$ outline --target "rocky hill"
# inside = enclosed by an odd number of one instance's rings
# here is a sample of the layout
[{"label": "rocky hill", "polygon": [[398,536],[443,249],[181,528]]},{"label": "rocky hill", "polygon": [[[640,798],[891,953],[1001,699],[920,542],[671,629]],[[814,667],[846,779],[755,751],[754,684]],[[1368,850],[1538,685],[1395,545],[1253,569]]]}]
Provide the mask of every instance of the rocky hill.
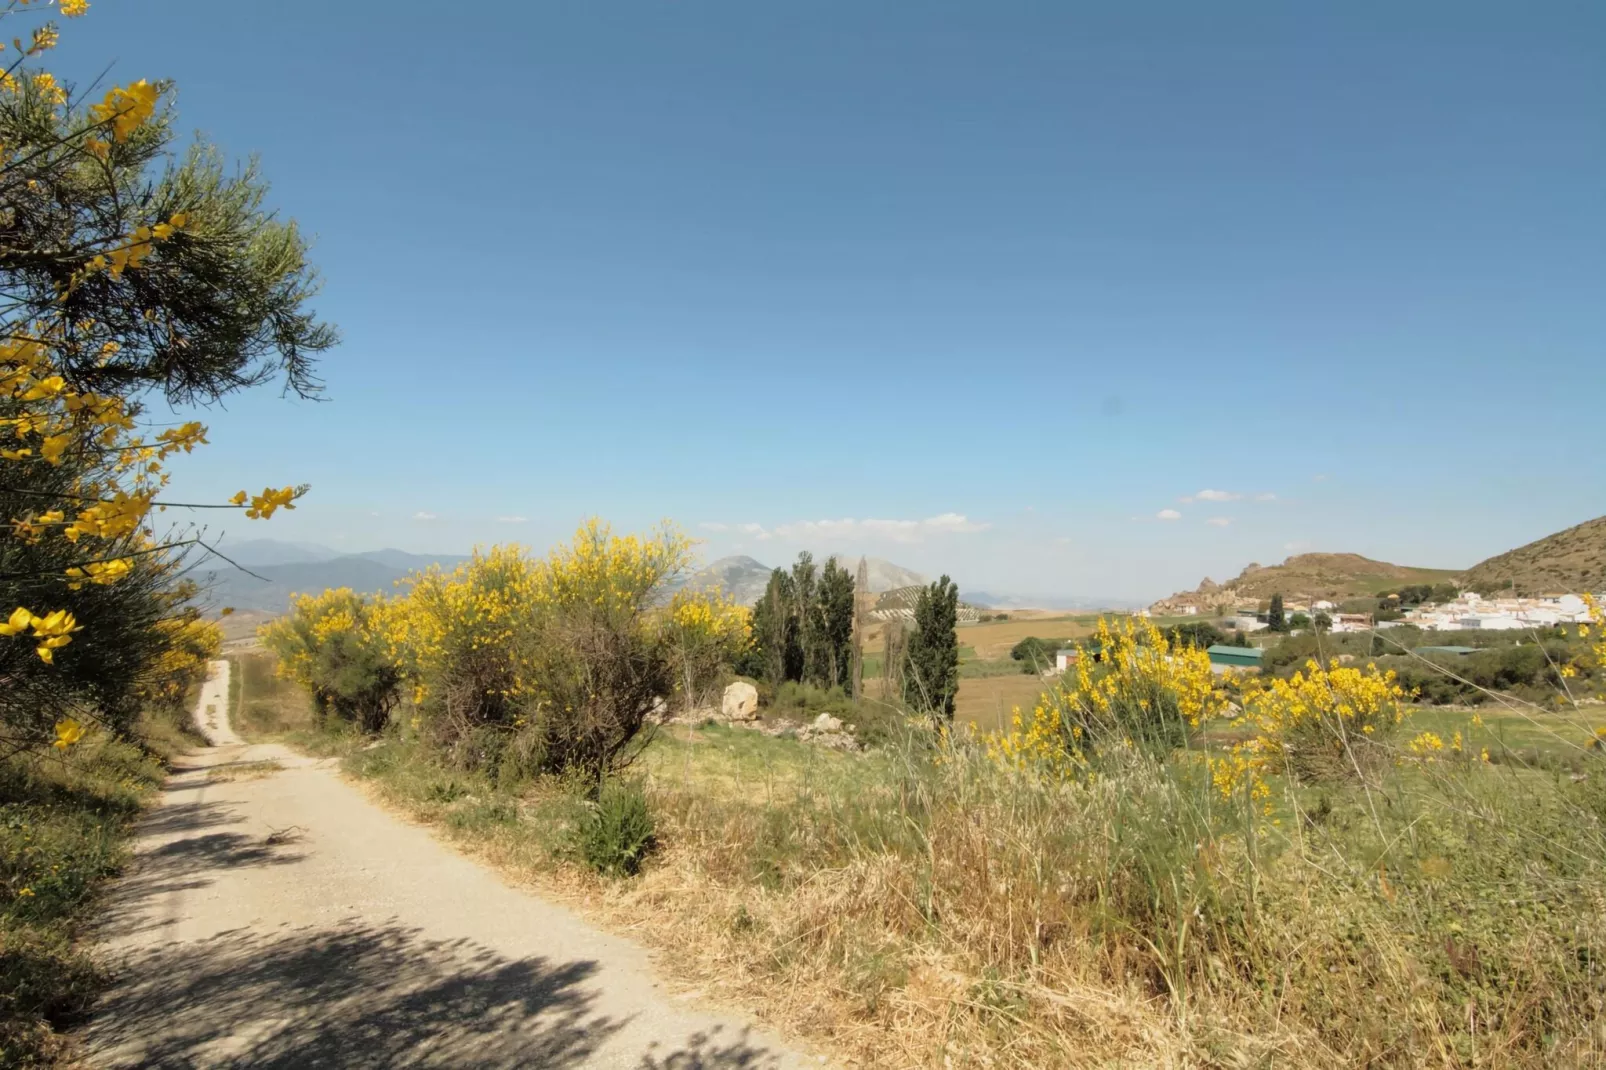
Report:
[{"label": "rocky hill", "polygon": [[1459,574],[1455,571],[1395,565],[1348,553],[1308,553],[1287,558],[1281,565],[1263,566],[1252,562],[1239,576],[1219,585],[1207,577],[1195,591],[1180,592],[1149,607],[1156,616],[1177,613],[1190,605],[1206,608],[1257,603],[1277,592],[1292,600],[1324,599],[1338,602],[1345,599],[1377,595],[1402,585],[1454,581]]},{"label": "rocky hill", "polygon": [[1606,589],[1606,515],[1588,521],[1488,559],[1466,571],[1462,578],[1463,586],[1484,594],[1508,593],[1520,596],[1536,596],[1551,593],[1579,593]]},{"label": "rocky hill", "polygon": [[[686,586],[696,590],[718,587],[742,604],[752,604],[764,593],[772,569],[749,556],[738,555],[718,559],[696,572],[686,580]],[[930,581],[919,573],[880,558],[866,558],[869,590],[875,594],[907,587],[924,585]],[[852,572],[857,568],[858,556],[842,555],[838,559],[840,565]],[[816,566],[822,566],[827,557],[816,556]]]}]

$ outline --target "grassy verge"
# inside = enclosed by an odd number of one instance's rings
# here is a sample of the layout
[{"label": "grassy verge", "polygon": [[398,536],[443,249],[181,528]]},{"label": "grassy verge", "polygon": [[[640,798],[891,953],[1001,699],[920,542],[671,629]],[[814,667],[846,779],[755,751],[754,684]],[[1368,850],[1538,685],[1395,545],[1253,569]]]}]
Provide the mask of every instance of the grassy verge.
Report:
[{"label": "grassy verge", "polygon": [[164,776],[167,759],[198,741],[178,715],[149,716],[140,724],[140,743],[114,740],[96,732],[66,752],[16,756],[0,765],[0,934],[0,1067],[52,1066],[70,1056],[70,1045],[60,1032],[83,1016],[104,981],[102,972],[77,938],[83,925],[93,914],[101,886],[127,861],[131,823],[152,798]]},{"label": "grassy verge", "polygon": [[[868,1066],[1595,1066],[1606,1053],[1606,759],[1530,719],[1442,710],[1411,728],[1463,734],[1463,748],[1400,764],[1378,788],[1341,782],[1306,788],[1274,776],[1266,803],[1222,799],[1192,752],[1158,763],[1124,751],[1104,757],[1094,778],[1052,782],[1004,770],[972,746],[937,751],[915,736],[866,754],[843,754],[735,728],[678,726],[660,734],[629,774],[648,800],[658,849],[638,877],[606,879],[581,864],[589,804],[559,781],[510,781],[449,768],[412,738],[406,716],[381,740],[305,734],[384,800],[480,857],[657,949],[670,976]],[[1525,762],[1518,743],[1557,759]]]}]

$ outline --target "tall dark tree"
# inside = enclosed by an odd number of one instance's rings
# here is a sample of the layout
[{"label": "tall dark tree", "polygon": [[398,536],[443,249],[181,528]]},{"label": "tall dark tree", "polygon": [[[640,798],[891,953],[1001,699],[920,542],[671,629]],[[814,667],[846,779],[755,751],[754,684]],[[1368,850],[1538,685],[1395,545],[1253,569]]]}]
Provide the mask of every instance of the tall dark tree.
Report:
[{"label": "tall dark tree", "polygon": [[762,677],[774,686],[800,678],[802,659],[795,609],[795,590],[792,575],[780,567],[772,571],[765,593],[754,606],[753,635],[757,666]]},{"label": "tall dark tree", "polygon": [[1276,632],[1286,632],[1288,628],[1283,599],[1281,593],[1274,593],[1271,598],[1267,621],[1269,630]]},{"label": "tall dark tree", "polygon": [[791,570],[792,588],[792,612],[797,630],[797,640],[801,656],[801,664],[796,674],[787,678],[794,680],[813,680],[817,678],[817,664],[820,659],[820,623],[817,613],[812,612],[817,596],[818,574],[811,554],[806,551],[800,553]]},{"label": "tall dark tree", "polygon": [[813,664],[815,681],[826,687],[845,687],[851,685],[852,649],[854,629],[855,583],[853,576],[839,565],[835,557],[830,557],[821,571],[812,610],[815,617],[813,631],[817,647]]},{"label": "tall dark tree", "polygon": [[958,682],[957,587],[945,574],[936,582],[921,590],[915,606],[915,628],[909,639],[905,670],[904,699],[914,708],[929,713],[933,719],[946,723],[953,720]]}]

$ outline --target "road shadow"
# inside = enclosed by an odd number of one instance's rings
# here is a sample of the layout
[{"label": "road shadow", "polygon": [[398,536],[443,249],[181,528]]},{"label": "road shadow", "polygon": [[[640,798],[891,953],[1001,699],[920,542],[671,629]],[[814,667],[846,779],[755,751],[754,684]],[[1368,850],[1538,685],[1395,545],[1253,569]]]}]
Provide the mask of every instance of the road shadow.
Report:
[{"label": "road shadow", "polygon": [[214,874],[251,867],[293,864],[305,856],[290,843],[270,844],[265,836],[251,836],[228,828],[242,823],[228,806],[213,802],[177,802],[159,808],[139,823],[139,839],[156,845],[140,849],[128,873],[113,886],[111,906],[94,932],[99,939],[123,937],[173,923],[173,919],[151,917],[151,904],[170,892],[203,888],[213,883]]},{"label": "road shadow", "polygon": [[695,1033],[678,1049],[659,1051],[657,1046],[642,1057],[638,1070],[758,1070],[779,1066],[779,1058],[771,1049],[757,1046],[750,1041],[750,1030],[744,1029],[727,1034],[719,1025],[706,1031]]},{"label": "road shadow", "polygon": [[[118,982],[99,1005],[85,1035],[95,1065],[107,1067],[227,1068],[380,1067],[577,1067],[624,1024],[590,1012],[594,996],[581,985],[597,968],[589,961],[554,963],[540,957],[511,961],[468,941],[433,941],[403,927],[353,925],[338,931],[290,928],[262,936],[239,930],[196,943],[169,944],[136,954],[121,965]],[[743,1063],[663,1063],[663,1067],[747,1066]]]}]

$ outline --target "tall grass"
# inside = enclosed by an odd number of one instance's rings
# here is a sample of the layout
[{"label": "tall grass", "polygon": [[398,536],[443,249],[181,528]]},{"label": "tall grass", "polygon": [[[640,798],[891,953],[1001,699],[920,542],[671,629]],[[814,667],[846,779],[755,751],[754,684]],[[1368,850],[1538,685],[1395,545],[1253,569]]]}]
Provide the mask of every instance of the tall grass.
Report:
[{"label": "tall grass", "polygon": [[[1220,799],[1199,765],[1120,753],[1092,781],[1052,783],[1011,774],[963,747],[930,764],[911,752],[858,765],[851,777],[798,777],[789,790],[707,792],[665,762],[652,785],[669,853],[636,894],[648,903],[674,899],[672,943],[699,961],[706,976],[740,976],[750,992],[812,986],[831,995],[833,1030],[864,1038],[857,1054],[873,1062],[963,1057],[1019,1066],[1194,1061],[1232,1065],[1589,1065],[1605,1056],[1606,851],[1601,850],[1606,784],[1598,768],[1580,780],[1468,763],[1402,770],[1379,802],[1350,787],[1315,792],[1283,785],[1273,816]],[[770,1008],[805,1025],[795,1010]]]},{"label": "tall grass", "polygon": [[590,821],[584,800],[551,779],[512,784],[451,769],[400,732],[377,748],[353,751],[347,768],[376,780],[385,794],[488,858],[576,898],[661,949],[674,974],[871,1065],[1111,1066],[1591,1066],[1606,1058],[1606,782],[1599,763],[1582,774],[1446,758],[1399,767],[1380,783],[1302,787],[1275,777],[1271,811],[1219,796],[1203,763],[1185,754],[1161,761],[1124,748],[1108,754],[1095,777],[1056,782],[1010,772],[964,741],[945,747],[918,733],[869,755],[845,755],[713,725],[664,734],[641,767],[659,849],[631,880],[602,879],[580,864],[573,846]]}]

